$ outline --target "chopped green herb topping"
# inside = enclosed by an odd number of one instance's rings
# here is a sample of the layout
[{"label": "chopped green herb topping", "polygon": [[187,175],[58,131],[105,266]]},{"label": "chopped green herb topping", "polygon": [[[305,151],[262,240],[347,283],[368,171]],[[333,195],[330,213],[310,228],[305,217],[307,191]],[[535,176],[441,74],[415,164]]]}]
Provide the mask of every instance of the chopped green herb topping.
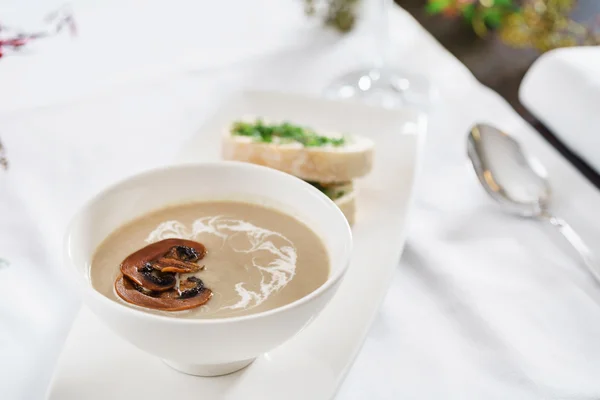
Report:
[{"label": "chopped green herb topping", "polygon": [[337,147],[345,145],[345,137],[333,138],[320,135],[308,127],[303,127],[286,122],[279,124],[266,124],[259,119],[252,123],[237,121],[233,123],[231,133],[234,135],[244,136],[253,138],[256,142],[271,143],[275,137],[279,143],[286,143],[297,142],[306,147],[318,147],[327,145],[331,145]]},{"label": "chopped green herb topping", "polygon": [[310,181],[306,182],[310,184],[319,190],[332,200],[336,200],[342,197],[347,193],[346,189],[347,185],[346,183],[336,184],[326,184]]}]

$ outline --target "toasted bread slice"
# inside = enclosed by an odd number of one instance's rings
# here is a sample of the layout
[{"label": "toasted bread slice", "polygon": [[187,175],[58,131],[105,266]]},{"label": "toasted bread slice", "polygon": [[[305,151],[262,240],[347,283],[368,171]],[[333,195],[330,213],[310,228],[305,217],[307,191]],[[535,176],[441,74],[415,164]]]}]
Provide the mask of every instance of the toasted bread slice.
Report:
[{"label": "toasted bread slice", "polygon": [[309,182],[309,183],[320,190],[332,200],[340,209],[347,219],[350,225],[353,225],[355,221],[356,211],[356,193],[353,182],[331,183]]},{"label": "toasted bread slice", "polygon": [[273,136],[268,137],[269,142],[265,142],[260,136],[245,136],[231,133],[235,125],[231,125],[223,136],[222,155],[224,159],[248,162],[266,166],[286,172],[304,180],[320,182],[346,182],[365,175],[372,169],[373,153],[373,143],[370,139],[357,136],[321,133],[317,133],[326,143],[316,145],[312,144],[307,145],[292,139]]}]

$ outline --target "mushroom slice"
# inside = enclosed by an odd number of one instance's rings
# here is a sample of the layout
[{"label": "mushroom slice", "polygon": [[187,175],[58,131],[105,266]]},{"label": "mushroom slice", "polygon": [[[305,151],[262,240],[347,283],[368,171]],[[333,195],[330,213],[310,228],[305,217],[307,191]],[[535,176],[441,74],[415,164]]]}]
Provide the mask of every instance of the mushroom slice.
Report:
[{"label": "mushroom slice", "polygon": [[171,258],[183,261],[195,262],[203,258],[206,254],[206,250],[204,246],[201,247],[195,246],[180,245],[172,247],[164,257]]},{"label": "mushroom slice", "polygon": [[[170,290],[165,292],[146,294],[141,291],[141,287],[137,285],[125,276],[120,276],[115,283],[115,291],[122,299],[129,303],[144,307],[166,311],[180,311],[198,307],[206,303],[212,297],[212,291],[204,287],[202,281],[196,278],[198,282],[193,281],[195,286],[182,292],[181,295],[175,290]],[[192,279],[188,277],[187,281]]]},{"label": "mushroom slice", "polygon": [[[123,260],[120,268],[122,273],[134,283],[150,291],[165,291],[173,288],[177,282],[173,276],[167,272],[177,272],[173,269],[159,272],[151,271],[154,267],[155,261],[163,257],[168,254],[186,259],[201,259],[206,253],[205,247],[200,243],[189,240],[179,239],[167,239],[153,243],[133,253]],[[187,264],[184,270],[179,265],[179,269],[191,272],[195,269]],[[179,260],[172,258],[170,262],[178,261]]]},{"label": "mushroom slice", "polygon": [[151,291],[162,292],[173,288],[177,285],[177,280],[174,273],[165,272],[157,270],[153,267],[151,263],[146,263],[144,266],[137,270],[143,278],[143,282],[140,286],[146,290],[144,291]]},{"label": "mushroom slice", "polygon": [[206,289],[202,280],[194,276],[190,276],[185,280],[180,281],[178,291],[180,298],[189,298],[198,295],[202,291]]},{"label": "mushroom slice", "polygon": [[191,273],[196,272],[200,270],[201,266],[195,263],[191,262],[177,260],[172,258],[162,257],[155,261],[152,265],[153,268],[158,270],[164,273],[166,272],[179,273]]},{"label": "mushroom slice", "polygon": [[153,268],[150,262],[148,262],[139,267],[135,265],[127,264],[124,262],[121,266],[121,272],[137,285],[144,288],[146,291],[157,292],[165,291],[174,288],[177,282],[176,281],[175,274],[171,273],[163,273]]}]

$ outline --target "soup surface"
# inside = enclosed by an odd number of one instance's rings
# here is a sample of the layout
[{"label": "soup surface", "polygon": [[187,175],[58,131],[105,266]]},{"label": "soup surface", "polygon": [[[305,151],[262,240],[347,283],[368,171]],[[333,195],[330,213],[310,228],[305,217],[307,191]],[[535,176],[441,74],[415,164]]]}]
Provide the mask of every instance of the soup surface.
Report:
[{"label": "soup surface", "polygon": [[[238,316],[260,312],[279,307],[297,300],[314,291],[326,281],[330,271],[328,254],[320,238],[308,227],[293,217],[272,209],[252,204],[232,201],[214,201],[178,205],[150,213],[128,223],[108,236],[98,248],[92,260],[91,269],[91,282],[96,290],[113,300],[154,313],[184,318],[217,318]],[[197,272],[177,274],[177,285],[191,277],[194,283],[199,278],[212,295],[204,305],[184,311],[164,311],[133,305],[120,298],[115,291],[115,282],[122,278],[121,263],[133,253],[151,244],[170,238],[185,239],[201,243],[206,248],[206,254],[196,262],[200,267]]]}]

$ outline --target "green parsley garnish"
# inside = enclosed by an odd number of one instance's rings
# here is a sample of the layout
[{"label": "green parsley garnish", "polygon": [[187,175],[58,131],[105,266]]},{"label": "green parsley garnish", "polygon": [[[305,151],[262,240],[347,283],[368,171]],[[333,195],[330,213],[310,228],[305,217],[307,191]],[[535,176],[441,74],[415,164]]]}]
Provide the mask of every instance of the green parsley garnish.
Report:
[{"label": "green parsley garnish", "polygon": [[305,181],[315,187],[332,200],[336,200],[342,197],[346,194],[346,192],[339,187],[346,184],[324,184],[317,182],[309,181]]},{"label": "green parsley garnish", "polygon": [[271,143],[275,137],[279,143],[286,143],[297,142],[306,147],[318,147],[327,145],[331,145],[337,147],[345,145],[345,137],[333,138],[320,135],[308,127],[303,127],[286,122],[279,124],[266,124],[259,119],[252,123],[237,121],[233,123],[231,133],[234,135],[244,136],[253,138],[256,142]]}]

